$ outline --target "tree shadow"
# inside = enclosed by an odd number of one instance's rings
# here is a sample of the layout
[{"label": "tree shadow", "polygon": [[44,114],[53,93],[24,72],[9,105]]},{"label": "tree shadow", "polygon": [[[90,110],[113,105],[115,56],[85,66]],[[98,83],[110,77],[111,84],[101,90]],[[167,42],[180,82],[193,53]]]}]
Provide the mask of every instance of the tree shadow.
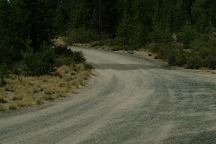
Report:
[{"label": "tree shadow", "polygon": [[92,63],[92,65],[95,69],[100,70],[117,70],[121,71],[130,70],[144,70],[155,69],[159,69],[163,67],[159,66],[150,65],[134,64],[98,64]]}]

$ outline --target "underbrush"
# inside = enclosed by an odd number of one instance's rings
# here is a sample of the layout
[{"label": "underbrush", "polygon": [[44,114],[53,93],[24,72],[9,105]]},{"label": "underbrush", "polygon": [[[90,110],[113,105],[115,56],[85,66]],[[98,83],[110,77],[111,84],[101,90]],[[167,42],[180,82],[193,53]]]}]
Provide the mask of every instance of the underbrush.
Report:
[{"label": "underbrush", "polygon": [[[214,35],[210,34],[198,34],[192,29],[188,28],[184,28],[184,32],[178,33],[178,41],[174,42],[173,42],[169,40],[165,41],[159,40],[152,42],[150,42],[144,46],[144,48],[152,52],[157,54],[157,56],[155,56],[155,59],[161,59],[165,60],[170,64],[168,65],[178,66],[182,66],[186,68],[194,69],[205,68],[212,69],[216,69],[216,38]],[[123,45],[122,42],[116,39],[107,39],[105,40],[97,41],[89,43],[90,47],[107,49],[116,51],[117,50],[135,50],[139,49],[139,46],[133,45]]]},{"label": "underbrush", "polygon": [[127,50],[129,51],[138,49],[138,46],[136,45],[124,45],[122,41],[118,39],[105,39],[103,40],[90,42],[89,45],[91,47],[98,48],[107,49],[115,51],[122,50]]},{"label": "underbrush", "polygon": [[33,76],[25,76],[21,75],[21,76],[10,74],[6,79],[8,84],[3,87],[0,87],[0,111],[11,109],[18,109],[23,107],[27,107],[37,105],[41,105],[47,101],[51,101],[69,96],[73,93],[78,89],[86,85],[91,73],[89,68],[84,64],[71,64],[69,65],[64,65],[59,67],[49,75]]},{"label": "underbrush", "polygon": [[198,37],[194,38],[194,40],[193,41],[191,37],[190,40],[190,44],[187,40],[186,44],[182,43],[176,43],[172,42],[166,43],[151,43],[147,45],[146,46],[147,49],[153,52],[158,54],[158,58],[164,59],[168,61],[170,65],[185,66],[186,68],[197,69],[204,67],[211,69],[215,69],[216,67],[216,48],[215,50],[216,44],[216,40],[215,38],[208,35],[199,35]]},{"label": "underbrush", "polygon": [[209,46],[208,48],[192,49],[185,49],[182,47],[177,46],[174,44],[165,44],[167,45],[161,44],[154,44],[154,46],[150,45],[150,47],[148,44],[147,49],[148,49],[153,52],[158,54],[158,58],[162,59],[167,60],[170,65],[185,66],[186,68],[197,69],[204,67],[211,69],[215,69],[216,67],[216,56],[215,58],[216,53],[215,53],[214,49]]},{"label": "underbrush", "polygon": [[73,51],[69,49],[65,46],[54,46],[52,47],[45,47],[44,50],[35,52],[31,51],[26,51],[22,53],[22,58],[18,61],[11,64],[0,64],[0,110],[15,109],[44,103],[46,101],[54,100],[63,97],[68,96],[74,91],[81,86],[83,86],[86,84],[89,77],[92,69],[91,65],[87,64],[84,55],[80,52]]},{"label": "underbrush", "polygon": [[66,48],[58,47],[50,48],[44,48],[44,50],[40,52],[36,52],[28,51],[23,53],[22,55],[23,57],[21,61],[16,63],[13,68],[11,72],[19,75],[36,76],[38,76],[48,74],[49,74],[54,71],[55,71],[56,68],[63,65],[78,64],[85,63],[86,61],[82,53],[80,52],[73,52],[73,51]]},{"label": "underbrush", "polygon": [[74,29],[68,32],[67,36],[67,40],[66,40],[68,44],[73,45],[75,43],[87,43],[92,41],[96,41],[96,40],[100,39],[100,38],[99,34],[92,30],[83,28],[78,28],[80,29]]}]

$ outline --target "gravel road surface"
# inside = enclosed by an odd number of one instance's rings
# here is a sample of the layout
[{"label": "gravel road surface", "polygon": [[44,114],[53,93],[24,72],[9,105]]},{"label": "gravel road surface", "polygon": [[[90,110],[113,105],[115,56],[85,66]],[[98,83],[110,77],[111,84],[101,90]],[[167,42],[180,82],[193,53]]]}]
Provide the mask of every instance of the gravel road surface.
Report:
[{"label": "gravel road surface", "polygon": [[216,75],[205,74],[201,74],[188,70],[179,70],[126,54],[109,52],[98,50],[73,48],[77,50],[83,51],[88,60],[95,68],[94,73],[87,87],[72,95],[72,97],[60,101],[47,104],[40,107],[16,111],[6,112],[0,112],[0,144],[216,144]]}]

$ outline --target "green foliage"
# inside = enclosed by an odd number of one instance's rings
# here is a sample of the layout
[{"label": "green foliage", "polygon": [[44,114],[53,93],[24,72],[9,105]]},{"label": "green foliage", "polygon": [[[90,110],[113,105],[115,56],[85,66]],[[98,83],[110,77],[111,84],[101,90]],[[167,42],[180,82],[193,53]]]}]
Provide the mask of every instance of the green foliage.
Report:
[{"label": "green foliage", "polygon": [[88,70],[93,69],[93,66],[87,63],[84,63],[84,68]]},{"label": "green foliage", "polygon": [[73,51],[72,56],[74,63],[78,64],[83,63],[86,61],[83,54],[81,53],[83,52],[74,52]]},{"label": "green foliage", "polygon": [[23,72],[29,75],[33,75],[35,76],[40,75],[47,74],[53,71],[54,70],[55,62],[56,55],[53,49],[51,48],[46,48],[41,52],[37,52],[33,53],[32,51],[23,53],[23,57],[22,64],[25,66],[23,70],[25,71]]},{"label": "green foliage", "polygon": [[[60,26],[65,19],[65,12],[63,15],[63,5],[65,5],[65,1],[55,0],[39,0],[35,1],[29,0],[1,0],[0,3],[0,59],[0,63],[5,63],[9,69],[17,74],[23,74],[37,75],[46,74],[50,72],[54,69],[55,52],[50,48],[51,43],[51,39],[54,37],[56,32],[59,31]],[[3,82],[4,71],[4,67],[1,66],[2,73],[1,74],[1,82]],[[56,15],[56,12],[60,12],[61,10],[62,14]],[[45,42],[48,46],[43,46]],[[13,66],[16,65],[16,68]]]},{"label": "green foliage", "polygon": [[118,39],[121,43],[122,42],[123,47],[126,47],[126,45],[131,45],[132,43],[131,38],[133,34],[133,28],[134,28],[132,23],[130,21],[130,17],[127,15],[125,15],[120,24],[118,28],[118,34],[117,32]]},{"label": "green foliage", "polygon": [[196,55],[192,54],[194,55],[190,55],[188,58],[187,63],[187,68],[196,69],[197,69],[203,66],[202,64],[203,62],[202,58],[199,57],[201,56]]},{"label": "green foliage", "polygon": [[72,51],[72,50],[65,48],[55,48],[55,50],[57,57],[55,61],[56,66],[68,65],[73,64],[79,64],[84,63],[86,62],[86,58],[85,60],[83,53],[81,52]]},{"label": "green foliage", "polygon": [[189,48],[189,46],[195,38],[196,33],[193,27],[188,25],[184,26],[181,32],[180,31],[178,35],[179,37],[179,41],[183,43],[185,47],[185,48]]},{"label": "green foliage", "polygon": [[96,32],[92,30],[83,28],[78,28],[80,29],[74,29],[69,32],[67,42],[71,44],[78,43],[85,43],[97,40],[99,39],[99,35]]},{"label": "green foliage", "polygon": [[188,68],[197,69],[203,67],[214,69],[216,68],[216,57],[215,59],[216,51],[215,47],[216,45],[216,39],[214,38],[210,38],[209,35],[200,35],[193,40],[188,48],[186,50],[184,45],[180,43],[152,43],[147,45],[146,48],[152,51],[153,52],[158,54],[158,57],[164,59],[168,61],[169,65],[185,66]]},{"label": "green foliage", "polygon": [[0,5],[0,39],[1,43],[0,44],[0,48],[4,50],[0,54],[10,57],[11,60],[19,60],[21,55],[21,51],[25,51],[31,47],[35,51],[41,51],[44,42],[49,43],[51,38],[52,38],[55,30],[53,24],[54,24],[56,4],[54,6],[52,1],[48,0],[43,1],[43,0],[34,1],[28,0],[1,0]]},{"label": "green foliage", "polygon": [[171,41],[171,33],[168,31],[166,31],[158,29],[159,30],[156,30],[150,33],[150,38],[152,42],[161,43],[166,43]]},{"label": "green foliage", "polygon": [[[10,68],[14,63],[18,63],[20,71],[25,71],[33,75],[47,74],[52,70],[56,63],[62,64],[66,62],[80,63],[85,61],[82,54],[74,52],[54,50],[50,50],[51,40],[57,34],[67,33],[69,44],[97,41],[100,40],[110,45],[118,45],[117,49],[120,47],[129,50],[144,46],[148,43],[156,43],[151,46],[152,51],[157,52],[160,58],[167,59],[171,65],[188,65],[188,67],[195,68],[204,66],[211,68],[215,68],[215,45],[215,39],[211,35],[216,29],[216,2],[212,0],[179,0],[175,1],[167,0],[111,0],[107,1],[103,0],[39,0],[35,1],[29,0],[0,0],[0,63],[5,63]],[[184,44],[180,46],[173,42],[172,36],[174,32],[177,36],[178,42]],[[106,41],[103,39],[113,39],[113,41]],[[57,63],[55,60],[56,56],[59,60]],[[45,42],[48,46],[44,47]]]},{"label": "green foliage", "polygon": [[194,55],[198,55],[202,61],[202,66],[207,67],[213,69],[215,69],[216,67],[216,60],[215,62],[216,51],[215,46],[216,48],[216,39],[215,37],[211,37],[210,35],[203,34],[201,35],[192,42],[191,46],[192,54]]}]

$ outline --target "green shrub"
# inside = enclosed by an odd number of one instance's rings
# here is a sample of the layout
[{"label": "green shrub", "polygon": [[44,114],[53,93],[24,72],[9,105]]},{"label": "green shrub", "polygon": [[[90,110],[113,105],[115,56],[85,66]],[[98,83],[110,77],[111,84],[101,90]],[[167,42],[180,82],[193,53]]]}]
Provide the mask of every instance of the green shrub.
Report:
[{"label": "green shrub", "polygon": [[171,35],[172,35],[169,31],[165,30],[157,30],[155,31],[154,31],[150,33],[150,38],[152,42],[161,43],[166,43],[171,41],[172,39]]},{"label": "green shrub", "polygon": [[84,63],[86,60],[82,52],[80,52],[74,51],[76,52],[72,52],[73,63],[74,62],[76,64]]},{"label": "green shrub", "polygon": [[187,62],[187,68],[196,69],[198,69],[203,66],[203,61],[201,57],[195,54],[192,54],[188,57]]},{"label": "green shrub", "polygon": [[84,57],[83,53],[81,52],[76,52],[66,48],[55,48],[55,52],[57,56],[56,61],[55,59],[56,66],[67,65],[74,64],[78,64],[83,63],[87,60]]},{"label": "green shrub", "polygon": [[150,43],[146,45],[146,49],[147,49],[153,52],[157,52],[159,48],[159,44],[154,43]]},{"label": "green shrub", "polygon": [[24,66],[24,70],[23,72],[28,74],[31,75],[40,75],[47,74],[53,71],[55,66],[55,60],[56,56],[54,50],[55,49],[50,48],[46,48],[41,52],[35,52],[37,53],[30,52],[26,52],[23,54],[23,58],[22,63]]},{"label": "green shrub", "polygon": [[215,55],[212,55],[206,58],[208,59],[205,60],[205,64],[208,68],[212,69],[216,69],[216,59]]},{"label": "green shrub", "polygon": [[183,27],[182,31],[178,34],[179,40],[181,42],[184,44],[185,48],[189,48],[190,45],[195,38],[195,31],[192,26],[188,25],[184,27]]},{"label": "green shrub", "polygon": [[172,51],[172,55],[176,56],[175,57],[175,63],[173,63],[174,65],[181,66],[185,65],[187,62],[187,58],[186,60],[187,56],[185,51],[183,51],[182,47],[176,46],[172,46],[176,48]]},{"label": "green shrub", "polygon": [[91,65],[87,63],[85,63],[84,66],[85,69],[92,69],[93,68],[92,65]]},{"label": "green shrub", "polygon": [[206,34],[201,34],[200,36],[195,39],[192,43],[191,47],[192,51],[197,53],[202,60],[202,66],[205,67],[209,68],[214,69],[216,68],[216,57],[215,59],[216,53],[216,48],[215,50],[216,44],[216,39],[212,38],[210,38],[210,36]]},{"label": "green shrub", "polygon": [[59,56],[66,56],[64,55],[68,56],[69,55],[70,56],[72,52],[71,50],[66,47],[65,48],[59,47],[55,47],[54,50],[56,55]]},{"label": "green shrub", "polygon": [[177,55],[176,65],[181,66],[185,65],[187,62],[186,55],[183,53],[181,53]]},{"label": "green shrub", "polygon": [[68,33],[68,37],[67,41],[69,44],[80,43],[87,43],[93,41],[99,40],[100,37],[99,36],[95,31],[88,29],[82,28],[78,28],[80,29],[74,29]]}]

